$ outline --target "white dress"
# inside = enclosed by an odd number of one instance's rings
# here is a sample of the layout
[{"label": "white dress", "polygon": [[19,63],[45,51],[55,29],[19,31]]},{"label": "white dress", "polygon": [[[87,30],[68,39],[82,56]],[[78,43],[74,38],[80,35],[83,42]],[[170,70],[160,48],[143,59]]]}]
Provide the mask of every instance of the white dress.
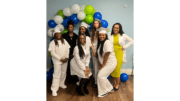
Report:
[{"label": "white dress", "polygon": [[53,92],[57,92],[60,86],[61,87],[65,86],[64,84],[66,76],[67,66],[67,61],[66,63],[62,63],[60,60],[60,59],[64,59],[69,57],[69,51],[70,45],[66,42],[68,41],[64,40],[64,44],[63,45],[59,39],[58,42],[59,46],[55,45],[55,44],[54,40],[50,42],[48,51],[51,53],[53,62],[54,64],[54,68],[53,79],[51,87],[51,89]]},{"label": "white dress", "polygon": [[109,92],[113,89],[113,87],[107,78],[114,70],[115,69],[117,64],[117,60],[115,56],[114,49],[113,51],[113,46],[110,42],[109,40],[106,40],[103,47],[103,51],[102,58],[99,53],[101,45],[99,47],[97,52],[98,56],[98,59],[101,65],[103,64],[104,59],[104,55],[106,52],[110,52],[108,59],[104,67],[100,70],[99,71],[97,77],[98,92],[98,96],[100,96]]},{"label": "white dress", "polygon": [[[81,45],[83,49],[85,56],[83,59],[79,56],[79,50],[77,44],[74,49],[73,55],[74,55],[73,59],[70,61],[71,73],[71,75],[76,75],[80,78],[87,78],[85,75],[84,71],[86,68],[84,67],[88,66],[89,68],[90,57],[90,53],[89,46],[85,45],[86,46]],[[90,76],[93,74],[91,73],[88,75]]]},{"label": "white dress", "polygon": [[[96,57],[95,58],[92,52],[92,56],[93,68],[95,81],[95,84],[97,84],[97,75],[99,70],[98,65],[98,61]],[[96,52],[97,44],[97,40],[95,35],[94,37],[94,42],[93,40],[92,44],[94,48],[95,53]],[[95,34],[97,32],[96,30]],[[92,35],[92,33],[90,34]],[[92,40],[92,36],[91,37]]]}]

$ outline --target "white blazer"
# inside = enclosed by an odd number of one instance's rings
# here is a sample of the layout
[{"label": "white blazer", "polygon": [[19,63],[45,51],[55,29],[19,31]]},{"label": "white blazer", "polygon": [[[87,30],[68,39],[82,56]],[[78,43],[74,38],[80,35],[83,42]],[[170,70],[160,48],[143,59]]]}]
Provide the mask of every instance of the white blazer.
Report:
[{"label": "white blazer", "polygon": [[[125,34],[121,35],[123,36],[119,35],[119,45],[120,45],[125,49],[126,49],[131,46],[134,42],[132,39],[133,38],[131,38]],[[126,52],[127,51],[123,50],[123,62],[126,63],[127,62],[126,57]],[[111,43],[113,44],[114,41],[113,36],[114,35],[109,35],[108,37]],[[127,40],[128,41],[130,41],[126,44],[125,44]]]},{"label": "white blazer", "polygon": [[56,45],[55,44],[54,40],[53,40],[50,42],[48,51],[51,53],[53,62],[55,64],[62,64],[62,61],[61,63],[60,59],[64,59],[69,57],[69,50],[70,46],[67,41],[63,39],[64,40],[64,44],[63,45],[59,39],[58,41],[59,47]]}]

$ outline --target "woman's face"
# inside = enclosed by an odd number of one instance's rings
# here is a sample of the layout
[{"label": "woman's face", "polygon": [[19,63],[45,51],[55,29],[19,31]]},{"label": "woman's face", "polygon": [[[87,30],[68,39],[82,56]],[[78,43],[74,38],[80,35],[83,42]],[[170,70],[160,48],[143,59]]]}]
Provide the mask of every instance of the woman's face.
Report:
[{"label": "woman's face", "polygon": [[118,34],[120,30],[119,27],[119,25],[114,25],[113,29],[113,33],[116,34]]},{"label": "woman's face", "polygon": [[98,21],[94,21],[94,27],[97,29],[99,26],[99,22]]},{"label": "woman's face", "polygon": [[81,26],[80,28],[80,32],[81,34],[85,34],[86,30],[85,27]]},{"label": "woman's face", "polygon": [[55,37],[59,40],[61,37],[62,36],[60,32],[57,32],[55,35]]},{"label": "woman's face", "polygon": [[84,45],[85,41],[85,37],[82,35],[80,35],[79,38],[80,43],[83,45]]},{"label": "woman's face", "polygon": [[104,41],[106,37],[106,34],[104,33],[99,33],[99,37],[100,41]]},{"label": "woman's face", "polygon": [[68,30],[69,32],[73,32],[74,28],[73,25],[69,25]]}]

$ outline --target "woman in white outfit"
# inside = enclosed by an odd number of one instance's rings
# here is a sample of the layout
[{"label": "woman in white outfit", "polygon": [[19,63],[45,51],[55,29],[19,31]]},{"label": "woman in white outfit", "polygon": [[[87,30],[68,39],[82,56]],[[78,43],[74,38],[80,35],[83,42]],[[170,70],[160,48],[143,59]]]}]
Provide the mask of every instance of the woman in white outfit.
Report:
[{"label": "woman in white outfit", "polygon": [[98,67],[98,62],[97,58],[96,53],[97,44],[99,31],[95,31],[102,26],[100,20],[99,19],[95,19],[92,26],[91,39],[92,47],[91,45],[92,51],[92,55],[93,69],[94,73],[93,71],[94,76],[93,74],[95,81],[93,83],[92,87],[95,88],[97,88],[97,74],[99,70]]},{"label": "woman in white outfit", "polygon": [[66,76],[67,64],[68,59],[69,55],[69,51],[70,45],[65,41],[67,40],[64,40],[61,34],[62,30],[58,29],[55,28],[54,31],[54,40],[53,40],[50,42],[48,51],[51,53],[53,62],[54,64],[54,68],[53,79],[51,88],[52,92],[52,96],[57,96],[57,92],[59,88],[60,87],[64,89],[66,88],[66,85],[64,84]]},{"label": "woman in white outfit", "polygon": [[78,37],[78,42],[75,48],[74,49],[73,56],[74,54],[74,56],[70,63],[71,71],[71,75],[77,75],[80,80],[80,82],[76,89],[77,93],[80,95],[84,95],[84,94],[81,89],[83,85],[83,89],[86,94],[90,94],[89,93],[87,89],[87,86],[90,81],[90,79],[89,79],[92,74],[89,68],[90,56],[90,51],[89,49],[90,47],[86,45],[86,36],[82,34],[81,33]]},{"label": "woman in white outfit", "polygon": [[97,77],[98,94],[98,97],[103,97],[109,93],[109,92],[113,92],[114,91],[113,87],[107,78],[114,70],[116,68],[117,62],[114,51],[113,50],[113,46],[109,40],[107,38],[107,34],[106,36],[107,29],[102,27],[101,27],[96,31],[99,31],[99,38],[97,48],[97,54],[99,65],[99,71]]},{"label": "woman in white outfit", "polygon": [[[90,47],[91,47],[91,42],[89,33],[88,28],[91,26],[87,24],[84,22],[83,21],[80,25],[79,31],[79,35],[82,34],[86,36],[86,45]],[[90,49],[90,48],[89,47],[89,49]]]}]

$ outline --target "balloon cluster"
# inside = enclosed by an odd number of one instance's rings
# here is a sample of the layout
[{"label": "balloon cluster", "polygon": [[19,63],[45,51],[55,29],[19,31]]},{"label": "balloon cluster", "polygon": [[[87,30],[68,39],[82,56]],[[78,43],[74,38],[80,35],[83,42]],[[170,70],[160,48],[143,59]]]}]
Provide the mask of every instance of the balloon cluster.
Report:
[{"label": "balloon cluster", "polygon": [[[54,72],[54,67],[53,69],[54,65],[52,59],[51,60],[51,69],[50,67],[49,71],[46,72],[46,76],[47,80],[51,79]],[[50,52],[49,55],[51,56]]]},{"label": "balloon cluster", "polygon": [[73,4],[71,8],[72,9],[68,8],[69,7],[62,9],[64,10],[59,10],[56,16],[52,19],[48,21],[48,25],[50,28],[47,32],[49,37],[53,37],[53,29],[56,28],[63,29],[65,30],[61,33],[63,34],[68,32],[67,27],[67,22],[71,20],[72,20],[74,24],[76,24],[80,21],[84,22],[90,25],[90,28],[89,29],[91,30],[93,22],[95,19],[99,19],[101,21],[102,27],[106,28],[108,27],[108,23],[107,21],[102,19],[102,16],[100,12],[95,12],[95,10],[92,5],[83,5],[79,6],[78,4]]}]

